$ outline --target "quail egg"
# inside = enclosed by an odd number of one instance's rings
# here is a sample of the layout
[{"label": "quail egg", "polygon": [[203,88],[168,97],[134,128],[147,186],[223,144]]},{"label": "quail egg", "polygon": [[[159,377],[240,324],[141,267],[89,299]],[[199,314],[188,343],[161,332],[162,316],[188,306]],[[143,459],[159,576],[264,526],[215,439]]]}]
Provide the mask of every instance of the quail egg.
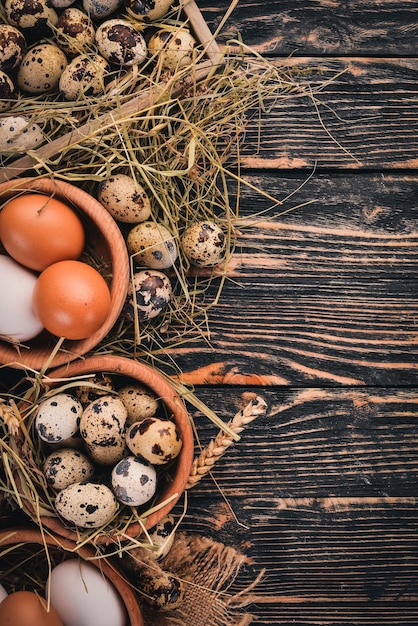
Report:
[{"label": "quail egg", "polygon": [[146,221],[134,226],[129,232],[127,238],[127,246],[129,254],[134,256],[134,261],[139,265],[154,269],[164,269],[172,266],[175,262],[177,258],[177,247],[174,239],[166,227],[153,221]]},{"label": "quail egg", "polygon": [[98,27],[95,37],[98,50],[100,54],[112,64],[120,66],[131,66],[140,64],[145,60],[147,53],[147,46],[143,35],[138,31],[126,19],[111,19],[104,22]]},{"label": "quail egg", "polygon": [[153,527],[148,532],[149,536],[156,550],[153,554],[157,559],[164,558],[169,552],[174,542],[175,536],[175,520],[173,515],[169,514],[161,520]]},{"label": "quail egg", "polygon": [[221,262],[225,255],[226,247],[226,238],[222,229],[216,223],[209,221],[204,221],[193,224],[187,228],[182,237],[181,242],[182,249],[185,255],[193,265],[201,267],[216,265]]},{"label": "quail egg", "polygon": [[155,465],[160,465],[165,464],[177,457],[182,447],[182,440],[181,435],[175,423],[169,420],[155,417],[151,417],[135,423],[130,426],[126,434],[126,442],[129,449],[132,453],[145,459]]},{"label": "quail egg", "polygon": [[6,0],[4,4],[6,15],[9,23],[23,32],[25,38],[34,39],[38,41],[43,37],[47,37],[52,35],[52,27],[56,27],[58,20],[58,15],[49,0]]},{"label": "quail egg", "polygon": [[83,96],[95,96],[101,93],[104,89],[106,77],[110,70],[110,67],[106,59],[97,54],[81,54],[73,58],[68,64],[61,75],[59,83],[59,90],[65,100],[69,101],[76,100]]},{"label": "quail egg", "polygon": [[159,403],[154,393],[147,387],[139,383],[133,383],[123,386],[118,392],[118,396],[125,406],[128,413],[126,425],[128,426],[135,422],[140,421],[148,417],[154,416],[159,407]]},{"label": "quail egg", "polygon": [[145,461],[134,456],[128,456],[123,459],[113,468],[111,478],[113,492],[118,500],[125,505],[134,506],[139,506],[149,501],[155,495],[157,484],[157,477],[155,468]]},{"label": "quail egg", "polygon": [[61,75],[68,63],[67,59],[63,51],[59,47],[54,44],[41,44],[30,49],[25,55],[20,65],[17,76],[17,80],[18,86],[23,90],[35,94],[47,93],[57,89]]},{"label": "quail egg", "polygon": [[30,122],[26,116],[8,116],[0,120],[0,153],[11,153],[16,155],[39,146],[45,139],[42,129],[38,124]]},{"label": "quail egg", "polygon": [[169,278],[163,273],[157,270],[150,270],[135,272],[129,285],[124,310],[126,317],[132,321],[136,318],[141,322],[151,320],[161,315],[168,305],[172,296],[172,288]]},{"label": "quail egg", "polygon": [[67,393],[58,393],[41,401],[35,413],[35,428],[38,435],[42,440],[48,443],[58,443],[72,436],[78,431],[83,410],[81,403],[72,395]]},{"label": "quail egg", "polygon": [[13,101],[16,97],[16,93],[15,86],[11,78],[4,72],[0,70],[0,112],[5,111],[11,107]]},{"label": "quail egg", "polygon": [[76,0],[50,0],[52,6],[58,9],[65,9],[75,3]]},{"label": "quail egg", "polygon": [[81,385],[75,388],[75,395],[84,407],[104,395],[111,395],[108,393],[114,390],[114,385],[112,377],[109,375],[101,372],[94,374],[94,376],[88,379],[89,385]]},{"label": "quail egg", "polygon": [[156,57],[163,68],[173,72],[189,65],[193,62],[196,42],[195,38],[188,31],[176,30],[160,29],[150,37],[148,44],[148,49],[150,54]]},{"label": "quail egg", "polygon": [[86,455],[77,450],[67,448],[63,448],[51,454],[45,459],[43,466],[43,471],[47,484],[55,490],[59,491],[74,483],[90,479],[94,473],[94,466]]},{"label": "quail egg", "polygon": [[98,21],[103,19],[109,16],[122,6],[124,0],[83,0],[83,6],[84,10],[94,21]]},{"label": "quail egg", "polygon": [[26,41],[24,35],[14,26],[7,24],[0,24],[0,70],[1,70],[7,73],[16,69],[20,64],[26,52]]},{"label": "quail egg", "polygon": [[143,20],[145,22],[149,22],[158,20],[167,14],[174,0],[126,0],[127,7],[127,11],[137,19]]},{"label": "quail egg", "polygon": [[115,174],[100,183],[97,190],[97,199],[107,210],[112,216],[116,220],[123,223],[139,223],[148,219],[151,214],[151,207],[148,195],[142,186],[133,178],[124,174]]},{"label": "quail egg", "polygon": [[80,421],[80,431],[81,435],[88,446],[115,449],[119,450],[126,431],[126,420],[128,413],[124,404],[118,397],[109,395],[102,396],[87,406],[82,413]]},{"label": "quail egg", "polygon": [[110,488],[103,484],[97,484],[87,481],[72,484],[59,492],[55,500],[55,507],[59,515],[66,520],[78,527],[85,528],[99,528],[107,524],[114,516],[118,509],[118,504],[116,499]]},{"label": "quail egg", "polygon": [[95,28],[91,19],[82,11],[75,7],[69,7],[63,11],[59,17],[56,32],[56,39],[57,43],[67,56],[73,57],[86,52],[94,45],[95,35]]}]

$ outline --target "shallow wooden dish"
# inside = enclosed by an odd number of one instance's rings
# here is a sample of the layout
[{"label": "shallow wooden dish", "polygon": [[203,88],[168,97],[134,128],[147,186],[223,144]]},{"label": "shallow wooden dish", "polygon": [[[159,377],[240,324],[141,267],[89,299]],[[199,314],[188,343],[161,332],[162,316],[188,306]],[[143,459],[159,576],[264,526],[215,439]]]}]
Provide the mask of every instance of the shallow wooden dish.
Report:
[{"label": "shallow wooden dish", "polygon": [[41,534],[40,530],[24,527],[7,530],[0,531],[0,555],[4,548],[15,545],[24,544],[26,550],[33,544],[36,548],[35,552],[39,552],[39,546],[44,546],[45,542],[49,548],[62,552],[74,557],[77,555],[83,559],[87,560],[99,569],[109,580],[118,592],[122,600],[125,607],[128,619],[127,626],[143,626],[143,621],[141,612],[135,595],[130,585],[125,579],[122,574],[114,565],[109,563],[106,558],[95,559],[95,553],[94,549],[86,545],[77,547],[74,542],[67,538],[57,537],[49,533]]},{"label": "shallow wooden dish", "polygon": [[[111,311],[106,321],[99,330],[88,338],[77,341],[66,340],[48,366],[57,367],[71,361],[93,349],[109,332],[118,318],[125,302],[129,281],[129,259],[124,239],[120,230],[115,221],[99,202],[86,192],[71,184],[48,177],[44,178],[22,178],[0,184],[0,205],[9,199],[26,191],[35,191],[55,196],[77,209],[85,227],[87,245],[91,247],[100,264],[100,271],[105,277],[110,276],[108,281],[111,295]],[[0,363],[21,369],[28,368],[39,370],[45,367],[59,339],[45,331],[19,348],[11,343],[0,340]]]},{"label": "shallow wooden dish", "polygon": [[[125,383],[127,378],[146,386],[157,395],[167,414],[173,419],[181,433],[182,441],[182,448],[174,463],[170,466],[169,475],[159,487],[153,507],[168,501],[164,506],[144,517],[143,524],[148,531],[170,512],[182,494],[190,473],[194,451],[194,441],[190,418],[184,403],[167,379],[156,370],[145,364],[128,358],[105,355],[91,357],[73,362],[49,372],[54,386],[59,386],[62,378],[67,383],[69,378],[82,376],[86,374],[107,373],[114,377],[118,377]],[[65,523],[58,517],[42,515],[38,520],[34,510],[30,506],[27,500],[24,507],[34,521],[40,523],[58,535],[76,541],[79,536],[76,529]],[[138,521],[123,529],[123,535],[112,527],[106,528],[105,532],[94,535],[94,543],[103,544],[115,541],[125,541],[131,537],[136,537],[143,533],[143,528]]]}]

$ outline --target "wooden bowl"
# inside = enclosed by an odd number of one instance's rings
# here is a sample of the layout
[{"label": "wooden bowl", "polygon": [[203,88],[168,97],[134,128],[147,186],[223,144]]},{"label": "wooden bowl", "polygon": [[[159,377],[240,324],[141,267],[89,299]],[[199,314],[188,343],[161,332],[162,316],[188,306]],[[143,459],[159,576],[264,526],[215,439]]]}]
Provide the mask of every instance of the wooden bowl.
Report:
[{"label": "wooden bowl", "polygon": [[[115,221],[103,206],[94,198],[86,192],[71,184],[50,178],[22,178],[0,184],[0,205],[15,196],[28,191],[52,194],[76,209],[83,223],[86,234],[86,240],[99,262],[99,269],[104,277],[111,276],[108,281],[111,297],[111,309],[107,319],[100,329],[88,338],[80,340],[66,340],[48,365],[52,368],[65,364],[90,351],[104,338],[114,325],[120,314],[125,301],[129,283],[129,259],[123,235]],[[57,346],[58,338],[45,331],[19,348],[10,342],[0,340],[0,364],[22,369],[29,368],[37,370],[43,369],[50,359],[52,350]]]},{"label": "wooden bowl", "polygon": [[[107,355],[101,356],[97,355],[73,362],[52,371],[48,375],[53,381],[53,386],[59,386],[62,378],[67,383],[69,378],[90,374],[101,373],[109,374],[114,378],[119,378],[121,385],[129,381],[138,382],[149,388],[158,397],[167,415],[173,419],[181,433],[182,441],[182,449],[170,468],[169,475],[159,487],[156,500],[153,504],[153,508],[165,502],[162,507],[148,515],[144,514],[143,524],[148,531],[170,512],[182,494],[190,473],[194,451],[194,440],[190,417],[183,402],[167,379],[155,369],[141,362],[122,357]],[[136,537],[143,533],[143,527],[138,521],[123,529],[123,536],[111,528],[100,534],[94,534],[94,542],[100,544],[109,543],[113,541],[123,541],[132,537]],[[41,523],[57,535],[77,541],[78,535],[76,530],[62,521],[59,517],[49,516],[41,516]],[[29,510],[30,517],[37,522],[35,510]]]},{"label": "wooden bowl", "polygon": [[[105,558],[93,558],[96,554],[93,548],[86,545],[78,547],[69,539],[55,536],[49,533],[42,534],[39,530],[25,527],[17,528],[0,531],[0,554],[3,552],[4,548],[16,545],[23,544],[27,552],[32,543],[34,547],[34,554],[39,553],[39,546],[43,547],[46,543],[49,548],[75,557],[77,555],[88,561],[99,569],[109,580],[113,585],[119,594],[123,602],[129,620],[126,626],[143,626],[143,621],[141,612],[135,595],[130,585],[121,572],[111,563]],[[26,567],[28,567],[27,560]]]}]

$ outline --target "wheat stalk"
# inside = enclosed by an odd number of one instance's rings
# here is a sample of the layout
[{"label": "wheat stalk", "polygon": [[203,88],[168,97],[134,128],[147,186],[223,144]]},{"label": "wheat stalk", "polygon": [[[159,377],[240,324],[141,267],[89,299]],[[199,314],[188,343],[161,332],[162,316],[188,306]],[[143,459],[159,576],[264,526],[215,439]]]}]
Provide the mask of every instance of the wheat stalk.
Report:
[{"label": "wheat stalk", "polygon": [[[222,429],[215,438],[210,441],[207,447],[203,450],[199,456],[194,459],[191,470],[185,489],[189,489],[198,483],[204,476],[210,472],[216,462],[227,450],[234,442],[234,438]],[[267,404],[263,398],[255,394],[251,394],[252,398],[248,404],[236,414],[232,420],[227,425],[232,432],[239,435],[251,421],[252,422],[258,416],[266,413],[267,408]]]}]

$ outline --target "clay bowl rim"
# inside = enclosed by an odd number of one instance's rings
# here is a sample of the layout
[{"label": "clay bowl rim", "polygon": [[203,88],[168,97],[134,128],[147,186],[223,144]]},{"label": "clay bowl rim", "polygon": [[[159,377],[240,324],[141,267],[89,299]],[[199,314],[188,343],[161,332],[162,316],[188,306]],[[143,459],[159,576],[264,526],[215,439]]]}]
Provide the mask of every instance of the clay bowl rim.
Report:
[{"label": "clay bowl rim", "polygon": [[[158,497],[156,504],[165,500],[176,494],[171,500],[143,520],[143,526],[138,522],[134,522],[124,531],[123,535],[117,532],[103,533],[94,536],[94,542],[98,544],[104,544],[116,541],[126,541],[143,533],[143,527],[149,531],[170,512],[181,497],[190,474],[194,455],[194,439],[190,416],[183,401],[168,380],[160,373],[149,365],[129,358],[110,355],[94,355],[83,360],[75,361],[48,372],[48,377],[53,379],[55,387],[58,383],[55,379],[65,379],[98,372],[129,377],[149,387],[165,405],[173,417],[181,432],[183,443],[181,450],[176,460],[176,470],[173,480]],[[78,536],[76,531],[66,527],[59,517],[41,516],[40,520],[42,524],[57,535],[76,541]]]},{"label": "clay bowl rim", "polygon": [[23,527],[16,527],[7,529],[0,530],[0,551],[3,546],[23,543],[27,544],[31,543],[44,545],[46,543],[49,547],[53,547],[78,556],[91,563],[96,567],[103,572],[118,592],[125,607],[129,620],[130,626],[144,626],[143,620],[139,605],[134,592],[129,583],[124,577],[117,567],[109,564],[105,558],[94,559],[95,553],[93,548],[87,545],[77,546],[70,538],[58,537],[50,533],[43,533],[39,530],[35,528]]},{"label": "clay bowl rim", "polygon": [[[112,278],[109,285],[111,297],[111,310],[107,319],[100,329],[89,337],[78,341],[65,340],[62,347],[48,365],[49,369],[60,366],[72,361],[94,349],[107,334],[116,322],[121,312],[125,302],[130,280],[129,258],[123,234],[114,219],[108,212],[92,195],[70,183],[49,177],[38,178],[24,177],[8,181],[0,184],[0,206],[7,200],[23,192],[31,191],[49,194],[54,194],[59,198],[76,207],[82,215],[92,222],[103,238],[109,256],[112,273]],[[31,368],[39,371],[45,367],[51,355],[54,346],[42,348],[36,347],[32,349],[21,348],[19,353],[14,345],[4,341],[0,341],[0,364],[19,369]],[[60,340],[57,336],[55,344]]]}]

